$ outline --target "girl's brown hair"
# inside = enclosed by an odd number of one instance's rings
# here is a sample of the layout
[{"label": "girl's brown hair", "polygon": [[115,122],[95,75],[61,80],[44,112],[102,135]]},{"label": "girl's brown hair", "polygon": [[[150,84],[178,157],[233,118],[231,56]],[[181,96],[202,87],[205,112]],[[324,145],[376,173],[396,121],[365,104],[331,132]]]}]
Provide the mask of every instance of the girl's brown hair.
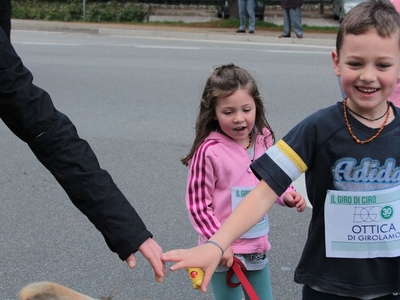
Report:
[{"label": "girl's brown hair", "polygon": [[231,95],[239,89],[246,89],[255,102],[256,108],[255,126],[254,131],[263,135],[263,129],[267,128],[274,140],[274,134],[266,119],[265,114],[264,106],[256,83],[252,76],[245,70],[231,63],[231,64],[222,65],[216,68],[207,80],[202,96],[199,108],[199,113],[196,121],[195,130],[195,138],[189,154],[180,160],[185,165],[187,165],[197,149],[203,142],[210,133],[219,129],[219,124],[215,117],[215,107],[218,98],[225,98]]}]

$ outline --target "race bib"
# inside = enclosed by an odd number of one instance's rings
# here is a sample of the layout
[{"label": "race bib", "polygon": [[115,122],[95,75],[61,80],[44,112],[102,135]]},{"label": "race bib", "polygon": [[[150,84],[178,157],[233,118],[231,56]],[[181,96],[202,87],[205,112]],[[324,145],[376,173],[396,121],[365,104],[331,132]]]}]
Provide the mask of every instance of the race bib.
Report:
[{"label": "race bib", "polygon": [[329,190],[325,200],[325,233],[326,257],[351,258],[400,257],[400,185],[396,187],[384,190],[364,192],[340,191]]},{"label": "race bib", "polygon": [[[260,237],[266,235],[269,231],[269,227],[268,214],[265,214],[261,220],[252,228],[243,235],[242,234],[241,238],[255,238]],[[232,210],[234,210],[237,206],[243,199],[255,186],[250,186],[252,187],[232,187],[231,192],[232,206]]]}]

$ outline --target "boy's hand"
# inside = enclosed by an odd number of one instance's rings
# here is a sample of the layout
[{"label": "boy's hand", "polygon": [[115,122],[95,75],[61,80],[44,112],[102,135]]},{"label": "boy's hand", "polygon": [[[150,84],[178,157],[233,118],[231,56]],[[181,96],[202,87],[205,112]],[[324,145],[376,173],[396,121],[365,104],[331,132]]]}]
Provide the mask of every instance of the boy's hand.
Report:
[{"label": "boy's hand", "polygon": [[204,271],[204,275],[203,280],[201,286],[201,290],[206,293],[207,287],[216,268],[221,260],[221,250],[210,243],[188,249],[182,249],[172,250],[167,252],[162,255],[162,260],[165,262],[175,262],[174,266],[171,266],[170,270],[174,271],[185,268],[200,268]]}]

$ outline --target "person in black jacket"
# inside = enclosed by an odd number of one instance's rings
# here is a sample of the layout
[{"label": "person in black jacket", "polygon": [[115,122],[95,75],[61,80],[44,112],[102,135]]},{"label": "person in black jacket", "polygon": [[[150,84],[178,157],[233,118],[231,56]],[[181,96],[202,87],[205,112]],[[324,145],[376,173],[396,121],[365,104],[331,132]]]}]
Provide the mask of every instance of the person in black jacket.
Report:
[{"label": "person in black jacket", "polygon": [[161,282],[166,272],[165,264],[161,261],[162,249],[152,238],[152,234],[147,229],[140,217],[113,181],[109,173],[101,168],[95,154],[86,140],[80,138],[74,125],[68,117],[55,108],[49,94],[44,90],[33,84],[33,77],[31,73],[24,65],[12,46],[4,31],[0,27],[0,117],[13,133],[28,145],[37,158],[52,174],[65,191],[73,203],[103,235],[110,250],[117,253],[121,260],[125,260],[131,269],[136,266],[135,252],[140,251],[151,264],[157,281]]},{"label": "person in black jacket", "polygon": [[0,26],[3,30],[7,36],[10,41],[11,23],[11,1],[9,0],[1,0],[0,3]]}]

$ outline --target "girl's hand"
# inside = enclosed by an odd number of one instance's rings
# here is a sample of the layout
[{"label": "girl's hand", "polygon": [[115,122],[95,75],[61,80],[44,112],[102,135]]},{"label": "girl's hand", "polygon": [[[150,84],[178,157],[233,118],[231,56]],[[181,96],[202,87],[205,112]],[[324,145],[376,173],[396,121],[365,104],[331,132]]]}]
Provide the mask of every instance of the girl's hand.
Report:
[{"label": "girl's hand", "polygon": [[171,266],[170,270],[173,271],[186,268],[191,268],[195,267],[200,268],[204,271],[204,275],[203,280],[201,286],[201,290],[205,293],[210,282],[212,276],[216,268],[221,260],[221,250],[213,244],[206,244],[188,249],[182,249],[172,250],[167,252],[162,255],[162,260],[165,262],[175,262],[175,264]]},{"label": "girl's hand", "polygon": [[226,266],[230,268],[233,264],[233,260],[234,254],[233,250],[231,246],[229,246],[229,247],[225,252],[221,259],[220,263],[222,266]]},{"label": "girl's hand", "polygon": [[306,201],[303,196],[300,193],[293,191],[289,192],[287,192],[284,196],[284,200],[285,204],[289,207],[296,207],[298,212],[302,212],[305,210],[306,206]]}]

